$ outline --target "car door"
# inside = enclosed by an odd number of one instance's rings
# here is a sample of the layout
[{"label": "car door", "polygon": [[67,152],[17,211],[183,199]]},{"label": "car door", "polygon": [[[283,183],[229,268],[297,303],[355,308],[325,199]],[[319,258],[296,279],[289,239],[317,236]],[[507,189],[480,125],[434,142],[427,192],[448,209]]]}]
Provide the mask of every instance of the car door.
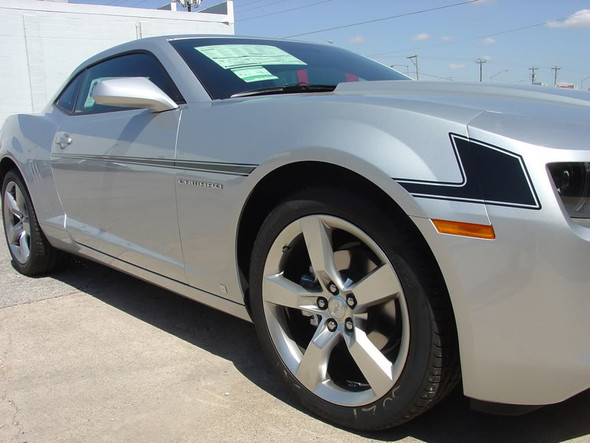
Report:
[{"label": "car door", "polygon": [[174,164],[176,136],[181,109],[156,113],[146,109],[127,109],[97,104],[92,97],[93,88],[103,79],[124,77],[146,77],[179,103],[182,98],[167,73],[157,59],[150,53],[133,53],[109,59],[89,67],[73,80],[56,102],[56,106],[61,109],[61,119],[52,150],[52,166],[55,180],[66,215],[66,228],[77,243],[110,256],[180,281],[185,281],[184,267],[179,235],[175,195]]}]

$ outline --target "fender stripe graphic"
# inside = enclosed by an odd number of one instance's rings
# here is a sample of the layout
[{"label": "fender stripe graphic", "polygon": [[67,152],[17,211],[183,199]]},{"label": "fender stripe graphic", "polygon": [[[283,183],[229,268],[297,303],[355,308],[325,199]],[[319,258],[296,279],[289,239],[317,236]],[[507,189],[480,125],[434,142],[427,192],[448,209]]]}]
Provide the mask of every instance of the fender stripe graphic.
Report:
[{"label": "fender stripe graphic", "polygon": [[52,157],[60,159],[100,161],[122,164],[129,164],[180,170],[206,172],[234,175],[247,176],[256,168],[257,165],[214,162],[206,162],[182,160],[134,157],[116,156],[84,155],[85,154],[70,154],[54,153]]},{"label": "fender stripe graphic", "polygon": [[468,202],[533,209],[540,209],[541,206],[525,165],[521,156],[495,146],[454,134],[449,134],[461,174],[462,180],[456,183],[425,181],[415,181],[404,179],[394,179],[414,197]]}]

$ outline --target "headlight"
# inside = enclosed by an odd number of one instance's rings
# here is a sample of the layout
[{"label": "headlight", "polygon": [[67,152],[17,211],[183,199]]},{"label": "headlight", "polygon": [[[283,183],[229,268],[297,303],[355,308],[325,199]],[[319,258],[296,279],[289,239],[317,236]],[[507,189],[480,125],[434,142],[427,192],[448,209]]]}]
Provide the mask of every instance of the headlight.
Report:
[{"label": "headlight", "polygon": [[554,163],[547,165],[555,186],[569,215],[573,218],[590,218],[590,162],[575,162],[570,163]]}]

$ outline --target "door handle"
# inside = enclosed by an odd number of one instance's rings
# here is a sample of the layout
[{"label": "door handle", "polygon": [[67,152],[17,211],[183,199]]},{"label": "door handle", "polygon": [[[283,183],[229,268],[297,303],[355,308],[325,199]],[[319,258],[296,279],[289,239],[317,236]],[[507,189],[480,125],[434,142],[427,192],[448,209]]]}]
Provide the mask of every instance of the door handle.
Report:
[{"label": "door handle", "polygon": [[56,143],[61,149],[65,149],[68,145],[72,143],[72,140],[69,134],[63,134],[56,139]]}]

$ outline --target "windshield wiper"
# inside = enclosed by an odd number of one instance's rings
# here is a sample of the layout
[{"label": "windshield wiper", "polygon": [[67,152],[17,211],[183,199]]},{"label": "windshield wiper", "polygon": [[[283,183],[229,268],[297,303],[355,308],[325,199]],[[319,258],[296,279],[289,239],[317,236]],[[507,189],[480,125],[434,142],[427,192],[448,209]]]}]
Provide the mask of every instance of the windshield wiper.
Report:
[{"label": "windshield wiper", "polygon": [[262,88],[244,91],[233,94],[231,98],[261,95],[283,94],[313,92],[332,92],[336,87],[336,85],[324,85],[314,84],[310,85],[306,84],[298,84],[294,85],[288,85],[277,87],[272,87]]}]

